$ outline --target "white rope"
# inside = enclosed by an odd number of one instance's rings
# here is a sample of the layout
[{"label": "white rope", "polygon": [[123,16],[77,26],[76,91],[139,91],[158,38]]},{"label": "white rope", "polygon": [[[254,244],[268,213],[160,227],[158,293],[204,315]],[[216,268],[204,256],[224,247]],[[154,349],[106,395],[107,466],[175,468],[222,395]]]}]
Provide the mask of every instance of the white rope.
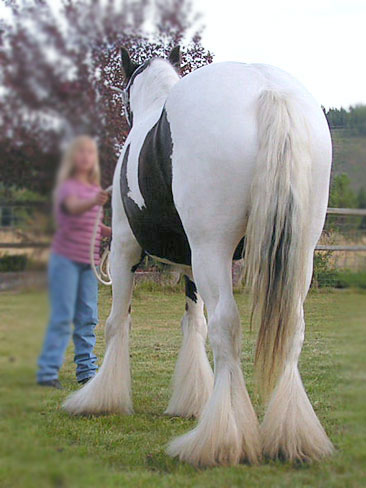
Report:
[{"label": "white rope", "polygon": [[[95,256],[94,256],[96,236],[97,236],[98,230],[100,223],[102,212],[103,207],[100,206],[97,213],[97,217],[95,221],[91,242],[90,249],[90,261],[92,269],[95,275],[99,282],[105,285],[112,285],[112,280],[110,272],[109,255],[111,251],[107,248],[105,249],[100,260],[99,272],[95,264]],[[112,185],[104,191],[112,193]]]}]

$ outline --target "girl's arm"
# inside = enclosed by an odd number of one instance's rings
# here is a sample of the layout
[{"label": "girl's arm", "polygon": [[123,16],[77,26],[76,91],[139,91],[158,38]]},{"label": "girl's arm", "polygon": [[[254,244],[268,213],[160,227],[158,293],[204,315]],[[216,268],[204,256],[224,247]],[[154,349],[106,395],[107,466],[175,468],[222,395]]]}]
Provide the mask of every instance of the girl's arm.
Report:
[{"label": "girl's arm", "polygon": [[104,205],[108,200],[109,194],[103,190],[100,190],[95,196],[89,199],[80,199],[73,195],[67,196],[61,205],[61,208],[69,214],[74,215],[82,214],[83,213],[91,208],[96,205]]}]

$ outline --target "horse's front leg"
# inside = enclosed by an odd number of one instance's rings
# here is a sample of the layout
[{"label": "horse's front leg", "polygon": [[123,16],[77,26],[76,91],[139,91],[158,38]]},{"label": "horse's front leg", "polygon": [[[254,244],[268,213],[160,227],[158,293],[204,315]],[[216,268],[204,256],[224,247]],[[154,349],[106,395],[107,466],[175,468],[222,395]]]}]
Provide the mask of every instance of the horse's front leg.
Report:
[{"label": "horse's front leg", "polygon": [[112,308],[106,323],[106,351],[103,363],[97,375],[82,388],[67,398],[63,406],[70,414],[92,414],[117,413],[128,414],[132,412],[131,385],[129,359],[129,332],[131,323],[130,312],[134,274],[134,266],[139,262],[141,255],[141,250],[130,231],[120,235],[113,235],[110,259],[113,295]]},{"label": "horse's front leg", "polygon": [[186,309],[181,324],[183,336],[183,340],[176,365],[173,381],[173,393],[167,409],[165,413],[172,416],[193,417],[199,417],[212,392],[213,384],[213,373],[206,354],[205,345],[207,334],[207,326],[204,314],[204,304],[196,289],[194,282],[185,275],[186,289]]}]

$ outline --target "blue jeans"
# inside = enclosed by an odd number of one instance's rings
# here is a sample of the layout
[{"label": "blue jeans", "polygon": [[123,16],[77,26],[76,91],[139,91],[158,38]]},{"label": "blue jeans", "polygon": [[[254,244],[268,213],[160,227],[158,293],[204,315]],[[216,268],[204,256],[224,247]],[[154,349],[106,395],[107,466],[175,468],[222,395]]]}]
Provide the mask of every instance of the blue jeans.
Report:
[{"label": "blue jeans", "polygon": [[98,320],[98,284],[90,265],[72,261],[58,254],[52,253],[50,257],[48,268],[49,294],[51,309],[50,319],[46,333],[42,350],[38,360],[38,366],[37,381],[47,381],[57,379],[59,370],[63,363],[65,352],[71,336],[71,323],[74,323],[73,339],[75,350],[74,360],[77,366],[76,375],[78,381],[94,376],[97,369],[97,359],[93,351],[96,342],[94,330]]}]

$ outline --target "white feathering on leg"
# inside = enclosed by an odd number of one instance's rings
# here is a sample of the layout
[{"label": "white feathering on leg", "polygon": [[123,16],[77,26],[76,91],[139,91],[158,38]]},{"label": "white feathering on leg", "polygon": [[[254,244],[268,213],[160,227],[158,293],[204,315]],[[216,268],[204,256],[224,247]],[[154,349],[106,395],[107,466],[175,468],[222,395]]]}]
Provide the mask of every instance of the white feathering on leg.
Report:
[{"label": "white feathering on leg", "polygon": [[[207,327],[205,318],[203,312],[203,305],[201,299],[197,298],[201,302],[197,304],[187,298],[188,308],[183,317],[182,324],[183,340],[176,365],[173,381],[173,393],[165,413],[172,416],[193,417],[199,417],[212,392],[213,386],[213,373],[206,354],[205,345],[207,334]],[[192,309],[200,309],[195,313],[190,312]]]},{"label": "white feathering on leg", "polygon": [[128,341],[129,323],[120,326],[114,335],[110,338],[102,366],[94,378],[87,383],[84,387],[69,396],[63,404],[63,408],[71,414],[76,415],[85,415],[113,413],[129,414],[133,411],[132,407]]}]

